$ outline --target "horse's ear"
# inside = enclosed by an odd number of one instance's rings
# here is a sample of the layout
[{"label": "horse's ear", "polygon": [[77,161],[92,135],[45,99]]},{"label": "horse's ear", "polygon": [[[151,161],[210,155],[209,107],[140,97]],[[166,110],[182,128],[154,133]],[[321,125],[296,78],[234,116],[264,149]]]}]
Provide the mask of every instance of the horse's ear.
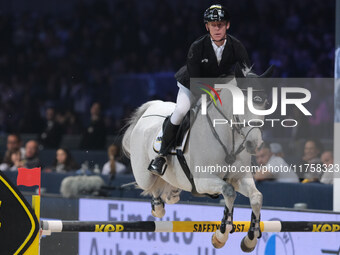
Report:
[{"label": "horse's ear", "polygon": [[272,77],[274,69],[274,66],[272,65],[259,77],[262,78],[267,78]]},{"label": "horse's ear", "polygon": [[242,69],[239,63],[237,62],[235,66],[235,77],[238,78],[243,78],[245,77],[243,73]]}]

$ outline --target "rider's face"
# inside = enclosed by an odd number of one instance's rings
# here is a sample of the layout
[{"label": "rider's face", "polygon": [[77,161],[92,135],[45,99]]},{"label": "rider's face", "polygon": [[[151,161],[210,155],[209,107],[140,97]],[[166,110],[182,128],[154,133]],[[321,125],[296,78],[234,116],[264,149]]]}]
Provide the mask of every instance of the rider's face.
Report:
[{"label": "rider's face", "polygon": [[209,22],[206,24],[206,28],[208,32],[209,31],[212,38],[214,40],[218,41],[224,39],[226,36],[226,30],[229,29],[230,23],[231,22],[226,23],[225,21],[215,21],[213,22]]}]

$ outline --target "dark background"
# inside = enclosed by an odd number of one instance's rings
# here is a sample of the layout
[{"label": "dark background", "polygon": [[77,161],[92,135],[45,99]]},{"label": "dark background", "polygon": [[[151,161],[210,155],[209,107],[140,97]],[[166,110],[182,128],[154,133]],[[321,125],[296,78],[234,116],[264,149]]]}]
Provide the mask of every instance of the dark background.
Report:
[{"label": "dark background", "polygon": [[[174,101],[177,93],[176,83],[173,75],[185,62],[187,52],[191,43],[205,32],[202,15],[205,9],[215,2],[209,1],[174,1],[164,0],[132,1],[20,1],[1,1],[0,26],[1,39],[0,46],[0,132],[42,133],[46,108],[53,107],[57,113],[57,118],[64,128],[64,134],[82,134],[89,122],[89,110],[92,102],[99,102],[102,106],[102,114],[105,121],[107,135],[116,135],[133,109],[148,100],[158,98]],[[231,1],[221,1],[231,12],[231,27],[229,32],[243,42],[248,52],[255,71],[261,73],[271,64],[276,65],[274,77],[333,77],[334,71],[335,27],[335,1],[300,0],[296,1],[247,0],[235,3]],[[330,116],[321,123],[311,124],[313,132],[323,138],[332,139],[333,87],[319,87],[312,88],[312,94],[317,94],[319,99],[311,108],[313,115],[321,107],[325,114]],[[66,119],[71,115],[77,120],[72,128]]]}]

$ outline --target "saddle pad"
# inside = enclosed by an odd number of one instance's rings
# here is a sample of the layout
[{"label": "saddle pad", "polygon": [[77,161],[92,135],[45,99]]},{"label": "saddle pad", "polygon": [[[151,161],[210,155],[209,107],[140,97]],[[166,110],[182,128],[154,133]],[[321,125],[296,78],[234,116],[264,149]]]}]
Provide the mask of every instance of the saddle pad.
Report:
[{"label": "saddle pad", "polygon": [[[163,130],[161,126],[160,129],[155,139],[154,138],[153,147],[154,150],[157,154],[160,150],[162,141]],[[185,147],[189,132],[189,130],[187,130],[184,135],[180,145],[176,147],[171,149],[170,154],[173,155],[177,155],[176,150],[179,149],[183,151],[184,151]]]}]

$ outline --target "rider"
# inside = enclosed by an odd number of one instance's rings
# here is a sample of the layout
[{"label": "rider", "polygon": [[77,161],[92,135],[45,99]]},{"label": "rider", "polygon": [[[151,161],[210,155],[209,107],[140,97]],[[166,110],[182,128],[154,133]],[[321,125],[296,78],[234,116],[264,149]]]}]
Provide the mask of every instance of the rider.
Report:
[{"label": "rider", "polygon": [[197,100],[190,90],[190,78],[199,78],[218,77],[232,74],[232,68],[237,62],[241,65],[251,66],[246,49],[240,41],[226,33],[230,26],[230,15],[225,7],[216,4],[209,7],[204,13],[204,21],[206,29],[209,32],[192,43],[187,56],[187,63],[175,75],[179,89],[175,109],[171,116],[169,121],[166,122],[164,126],[161,148],[157,157],[150,163],[149,170],[156,175],[162,175],[166,168],[166,157],[170,149],[173,145],[177,131],[181,122],[193,103]]}]

